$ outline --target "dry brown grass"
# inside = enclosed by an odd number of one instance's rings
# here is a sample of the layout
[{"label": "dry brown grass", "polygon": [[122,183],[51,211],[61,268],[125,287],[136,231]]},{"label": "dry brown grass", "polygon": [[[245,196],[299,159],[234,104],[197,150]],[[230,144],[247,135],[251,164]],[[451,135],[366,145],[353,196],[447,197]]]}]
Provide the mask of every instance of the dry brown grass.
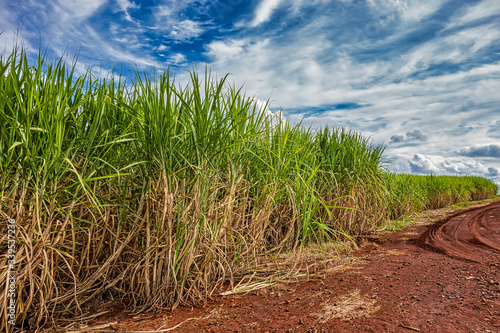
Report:
[{"label": "dry brown grass", "polygon": [[379,310],[380,306],[376,306],[376,299],[366,295],[361,295],[360,289],[356,289],[349,292],[349,293],[334,300],[329,300],[322,303],[322,310],[320,314],[318,314],[318,323],[322,324],[334,319],[347,320],[355,319],[361,317],[369,316]]},{"label": "dry brown grass", "polygon": [[[28,320],[27,327],[38,327],[51,318],[86,320],[93,317],[100,311],[96,306],[102,300],[121,300],[132,305],[136,313],[154,309],[202,302],[211,297],[224,283],[229,285],[225,292],[232,293],[253,290],[288,281],[295,281],[312,273],[300,267],[300,247],[285,256],[280,254],[288,245],[286,240],[297,243],[297,223],[287,223],[294,219],[292,210],[272,204],[272,200],[263,198],[257,203],[249,197],[249,186],[241,182],[226,185],[212,181],[213,186],[204,190],[199,182],[193,185],[190,192],[174,192],[179,186],[168,185],[163,174],[139,195],[135,204],[125,208],[115,204],[94,205],[90,196],[87,202],[41,198],[28,187],[22,187],[20,200],[12,201],[2,197],[0,213],[2,220],[14,215],[18,229],[19,244],[16,259],[20,264],[17,277],[18,317]],[[115,203],[114,188],[102,186],[100,200]],[[0,279],[6,280],[7,270],[1,270]],[[5,243],[7,232],[2,232],[0,242]],[[4,268],[7,260],[3,257],[0,263]],[[204,191],[211,193],[202,200]],[[2,308],[6,308],[4,297]]]}]

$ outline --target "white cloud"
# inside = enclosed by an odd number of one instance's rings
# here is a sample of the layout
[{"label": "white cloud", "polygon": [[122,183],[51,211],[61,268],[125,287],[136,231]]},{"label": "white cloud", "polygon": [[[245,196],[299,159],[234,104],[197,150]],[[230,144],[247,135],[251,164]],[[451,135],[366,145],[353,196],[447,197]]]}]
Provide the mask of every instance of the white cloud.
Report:
[{"label": "white cloud", "polygon": [[119,6],[121,11],[127,12],[130,9],[134,9],[139,8],[139,5],[138,5],[133,2],[129,0],[116,0],[118,5]]},{"label": "white cloud", "polygon": [[178,40],[184,40],[199,36],[204,30],[201,27],[199,23],[191,20],[183,20],[172,25],[170,34],[169,35],[170,38]]},{"label": "white cloud", "polygon": [[458,63],[466,61],[472,57],[477,53],[496,43],[500,40],[500,26],[491,24],[460,31],[448,36],[435,38],[415,48],[410,52],[401,56],[403,62],[399,74],[407,76],[419,71],[426,70],[432,65],[440,64],[444,62]]},{"label": "white cloud", "polygon": [[305,7],[316,8],[331,6],[332,3],[336,5],[340,3],[345,11],[356,1],[354,0],[290,0],[286,1],[287,9],[291,10],[292,15],[296,16],[300,16],[302,12]]},{"label": "white cloud", "polygon": [[414,24],[423,20],[427,18],[437,12],[447,0],[419,0],[415,1],[410,1],[403,7],[403,11],[401,17],[403,21],[410,24]]},{"label": "white cloud", "polygon": [[67,21],[74,23],[75,21],[80,22],[88,18],[94,14],[98,9],[110,0],[58,0],[58,5],[53,7],[57,13],[60,21],[69,22]]},{"label": "white cloud", "polygon": [[180,41],[188,40],[200,36],[205,31],[205,27],[199,22],[189,19],[183,18],[182,12],[191,6],[196,0],[176,1],[171,0],[164,4],[157,6],[154,10],[154,24],[151,29],[159,31],[168,32],[169,38]]},{"label": "white cloud", "polygon": [[395,154],[388,156],[393,163],[388,166],[388,169],[393,172],[400,173],[434,174],[439,175],[467,175],[478,176],[488,178],[500,186],[500,178],[499,174],[498,163],[489,159],[474,158],[461,156],[461,157],[426,154]]},{"label": "white cloud", "polygon": [[187,59],[184,54],[180,53],[175,53],[169,57],[169,60],[174,64],[178,65],[183,63],[186,62]]},{"label": "white cloud", "polygon": [[486,166],[484,162],[469,158],[443,157],[444,156],[434,155],[416,154],[411,157],[398,156],[400,164],[406,158],[412,173],[423,174],[452,175],[472,175],[486,177],[494,176],[494,168]]},{"label": "white cloud", "polygon": [[487,157],[500,158],[500,142],[496,143],[484,144],[478,144],[461,148],[456,152],[460,155],[474,157]]},{"label": "white cloud", "polygon": [[[207,54],[213,61],[213,66],[217,68],[220,68],[222,73],[224,66],[227,66],[225,72],[231,72],[234,68],[228,63],[234,60],[238,61],[238,65],[242,65],[247,63],[251,60],[257,66],[259,65],[255,63],[258,58],[258,53],[262,51],[262,56],[267,56],[267,52],[263,53],[269,43],[267,39],[262,40],[257,43],[252,44],[249,39],[232,39],[224,41],[215,41],[207,45]],[[247,55],[254,57],[253,59],[244,57]]]},{"label": "white cloud", "polygon": [[273,12],[279,5],[282,1],[283,0],[261,0],[259,4],[256,9],[254,18],[250,24],[251,27],[255,27],[265,22],[266,22],[270,19]]},{"label": "white cloud", "polygon": [[462,26],[473,23],[490,18],[494,16],[500,15],[500,2],[497,0],[484,0],[474,5],[468,5],[464,6],[462,10],[457,14],[449,20],[449,24],[445,28],[446,30]]},{"label": "white cloud", "polygon": [[264,112],[270,115],[272,114],[268,107],[268,103],[258,98],[254,97],[252,101],[252,102],[256,107],[256,109]]},{"label": "white cloud", "polygon": [[412,173],[419,173],[417,174],[425,173],[423,174],[432,173],[439,173],[440,169],[435,161],[431,158],[424,155],[419,154],[415,154],[412,159],[408,159]]},{"label": "white cloud", "polygon": [[136,9],[140,8],[140,6],[129,0],[116,0],[120,10],[121,11],[125,13],[125,16],[128,21],[132,22],[134,21],[130,15],[128,11],[130,10],[128,9]]},{"label": "white cloud", "polygon": [[380,18],[380,19],[391,20],[398,18],[404,22],[410,24],[421,21],[438,11],[447,0],[366,0],[369,6],[375,19]]},{"label": "white cloud", "polygon": [[124,49],[118,47],[109,43],[95,30],[91,27],[87,25],[85,31],[86,35],[90,38],[93,48],[97,51],[101,53],[101,56],[107,56],[111,60],[125,63],[133,66],[148,67],[152,67],[161,68],[162,64],[154,57],[141,55],[132,53]]},{"label": "white cloud", "polygon": [[393,12],[402,12],[408,9],[408,5],[407,1],[401,0],[367,0],[367,3],[371,10],[376,13],[383,13],[385,14]]},{"label": "white cloud", "polygon": [[[491,45],[497,43],[500,38],[500,30],[498,24],[489,24],[461,31],[454,35],[444,38],[443,42],[451,46],[456,46],[463,47],[462,50],[466,49],[471,51],[465,54],[470,57],[474,53]],[[436,42],[440,42],[439,38]]]}]

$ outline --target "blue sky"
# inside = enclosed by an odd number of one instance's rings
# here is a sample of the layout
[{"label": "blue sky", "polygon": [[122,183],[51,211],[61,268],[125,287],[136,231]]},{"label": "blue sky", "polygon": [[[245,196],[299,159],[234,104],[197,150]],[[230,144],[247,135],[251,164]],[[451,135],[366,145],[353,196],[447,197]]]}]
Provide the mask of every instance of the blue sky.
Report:
[{"label": "blue sky", "polygon": [[228,73],[237,85],[244,85],[248,95],[254,95],[263,101],[270,100],[271,111],[282,109],[285,116],[295,123],[302,120],[305,126],[321,127],[325,125],[350,127],[387,146],[387,154],[394,162],[390,169],[397,172],[481,175],[500,183],[500,0],[248,0],[200,1],[188,0],[16,0],[0,0],[0,52],[8,53],[16,41],[34,54],[40,46],[55,56],[69,55],[69,62],[75,54],[79,54],[78,70],[82,72],[88,67],[109,73],[115,66],[143,70],[171,68],[181,81],[195,64],[203,69],[205,64],[220,77]]}]

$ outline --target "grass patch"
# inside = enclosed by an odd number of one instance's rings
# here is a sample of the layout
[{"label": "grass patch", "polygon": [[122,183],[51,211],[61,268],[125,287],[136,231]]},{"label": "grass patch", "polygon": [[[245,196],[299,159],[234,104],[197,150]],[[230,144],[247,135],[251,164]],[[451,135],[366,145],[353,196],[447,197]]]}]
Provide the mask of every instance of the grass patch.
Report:
[{"label": "grass patch", "polygon": [[379,231],[402,231],[403,228],[413,225],[415,221],[415,219],[407,214],[404,215],[395,220],[391,220],[387,222],[387,223],[383,228],[378,230]]}]

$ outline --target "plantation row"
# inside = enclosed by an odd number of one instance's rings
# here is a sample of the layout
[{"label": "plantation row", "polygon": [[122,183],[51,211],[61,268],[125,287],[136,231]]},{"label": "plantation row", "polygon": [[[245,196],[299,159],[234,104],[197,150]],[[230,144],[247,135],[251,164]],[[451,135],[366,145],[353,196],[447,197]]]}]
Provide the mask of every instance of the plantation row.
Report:
[{"label": "plantation row", "polygon": [[482,177],[466,176],[435,176],[433,175],[425,176],[402,174],[391,174],[384,174],[387,196],[387,207],[390,219],[396,219],[410,212],[441,208],[460,202],[481,200],[497,194],[499,188],[491,181]]},{"label": "plantation row", "polygon": [[[238,88],[227,84],[225,77],[217,81],[207,73],[202,77],[192,71],[190,85],[177,86],[168,73],[145,75],[139,73],[129,82],[119,78],[97,79],[91,75],[76,76],[73,68],[67,69],[63,61],[48,64],[40,53],[36,65],[29,65],[25,52],[14,52],[0,60],[0,212],[2,221],[15,220],[17,234],[16,321],[34,327],[53,317],[85,314],[87,305],[102,297],[126,298],[139,310],[204,301],[224,283],[235,284],[256,268],[263,257],[296,250],[309,242],[342,241],[374,229],[386,221],[415,210],[438,207],[459,201],[487,198],[497,192],[496,186],[486,179],[475,177],[431,177],[387,174],[384,170],[384,148],[349,130],[325,128],[319,131],[291,125],[285,120],[262,111]],[[7,298],[1,300],[1,329],[8,319]],[[7,250],[7,224],[2,222],[2,252]],[[7,280],[7,270],[1,270],[1,283]],[[7,266],[7,257],[1,257],[2,268]]]}]

